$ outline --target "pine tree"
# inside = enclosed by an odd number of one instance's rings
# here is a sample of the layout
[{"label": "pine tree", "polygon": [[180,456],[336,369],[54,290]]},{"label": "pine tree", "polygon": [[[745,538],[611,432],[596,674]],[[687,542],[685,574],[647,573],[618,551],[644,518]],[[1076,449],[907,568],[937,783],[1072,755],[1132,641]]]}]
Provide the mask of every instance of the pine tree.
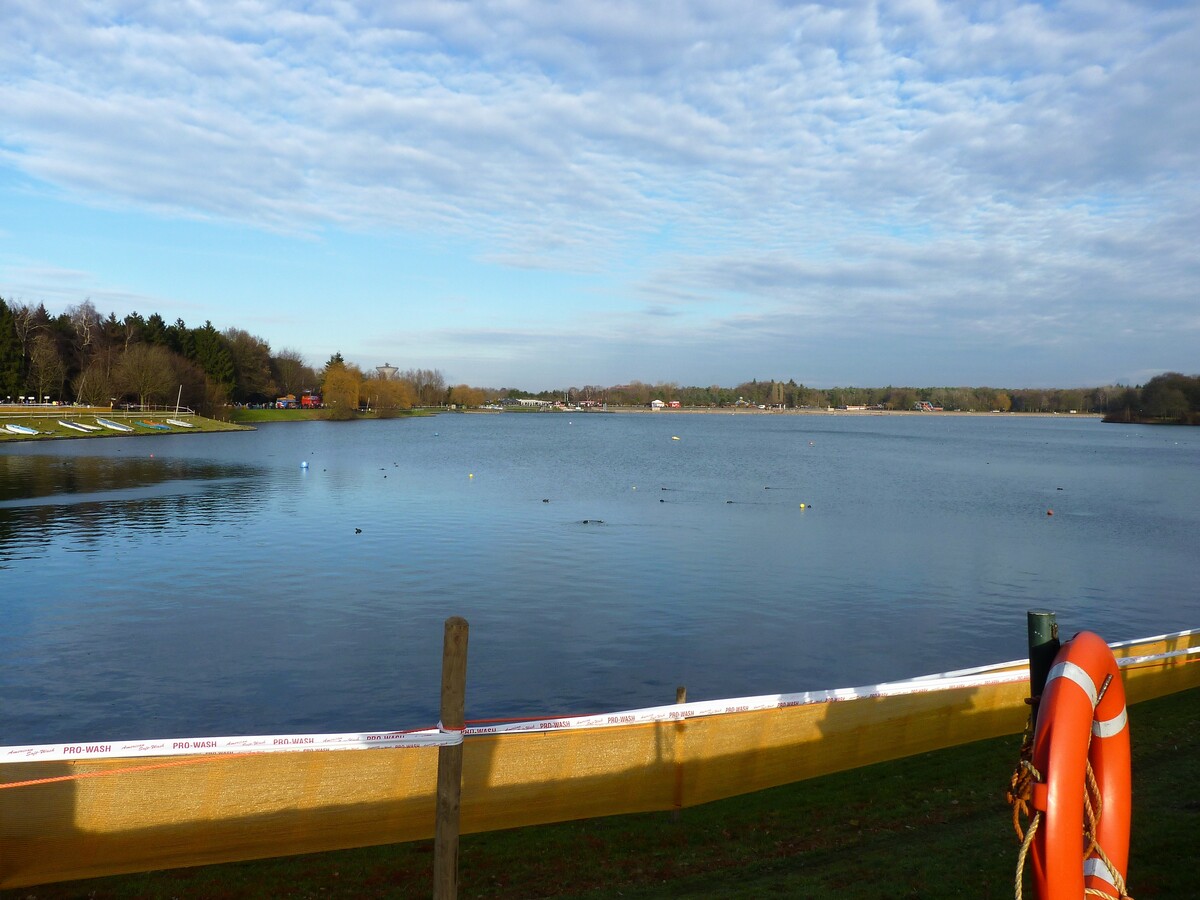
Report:
[{"label": "pine tree", "polygon": [[22,382],[22,374],[24,366],[24,356],[21,344],[17,334],[14,316],[2,298],[0,298],[0,400],[19,395]]}]

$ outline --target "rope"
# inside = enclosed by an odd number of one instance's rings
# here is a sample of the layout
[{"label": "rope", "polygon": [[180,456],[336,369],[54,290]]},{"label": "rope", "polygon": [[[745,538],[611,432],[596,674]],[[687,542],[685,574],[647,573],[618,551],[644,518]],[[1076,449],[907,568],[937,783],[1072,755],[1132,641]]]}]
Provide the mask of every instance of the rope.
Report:
[{"label": "rope", "polygon": [[[1023,877],[1027,855],[1041,820],[1041,813],[1033,810],[1031,805],[1033,785],[1042,781],[1042,777],[1032,762],[1033,737],[1034,723],[1037,709],[1036,700],[1028,701],[1031,710],[1024,732],[1017,765],[1011,777],[1007,798],[1013,810],[1013,826],[1021,845],[1018,857],[1014,885],[1014,897],[1018,900],[1023,899]],[[1022,830],[1021,821],[1023,816],[1030,819],[1028,830]]]},{"label": "rope", "polygon": [[[1018,857],[1014,885],[1014,897],[1018,900],[1023,899],[1023,876],[1028,853],[1041,821],[1041,814],[1030,806],[1034,784],[1043,782],[1042,776],[1032,762],[1032,731],[1027,725],[1017,765],[1011,778],[1007,798],[1013,810],[1013,824],[1021,847]],[[1104,863],[1117,894],[1117,900],[1134,900],[1128,893],[1124,879],[1098,842],[1096,834],[1103,807],[1103,798],[1089,759],[1085,771],[1083,839],[1087,842],[1080,862],[1094,854]],[[1105,890],[1085,887],[1084,895],[1114,900],[1112,894]],[[1022,817],[1030,818],[1028,829],[1024,831],[1021,826]]]},{"label": "rope", "polygon": [[1018,841],[1026,841],[1026,834],[1021,825],[1021,817],[1030,818],[1032,828],[1032,821],[1038,819],[1038,814],[1031,807],[1033,785],[1042,781],[1041,776],[1030,760],[1021,759],[1012,777],[1007,797],[1013,811],[1013,823]]},{"label": "rope", "polygon": [[1034,722],[1036,717],[1036,699],[1031,698],[1026,700],[1031,708],[1023,734],[1017,765],[1010,780],[1010,784],[1006,797],[1013,810],[1013,823],[1018,841],[1024,841],[1025,837],[1020,821],[1022,816],[1037,818],[1030,805],[1033,783],[1041,781],[1041,776],[1032,763]]},{"label": "rope", "polygon": [[220,759],[224,760],[255,755],[251,753],[237,753],[194,757],[170,762],[115,769],[106,769],[45,778],[14,782],[0,783],[0,789],[16,788],[92,778],[110,776],[190,765]]},{"label": "rope", "polygon": [[1018,859],[1014,886],[1015,900],[1022,900],[1023,894],[1023,875],[1026,857],[1041,820],[1041,812],[1036,812],[1032,819],[1022,844]]},{"label": "rope", "polygon": [[[1103,810],[1103,798],[1089,759],[1086,768],[1084,838],[1088,841],[1084,855],[1085,860],[1094,853],[1105,865],[1112,883],[1118,894],[1118,900],[1134,900],[1127,892],[1125,881],[1098,841],[1096,835],[1097,827]],[[1096,896],[1111,899],[1112,895],[1106,891],[1093,888],[1085,888],[1085,895]]]}]

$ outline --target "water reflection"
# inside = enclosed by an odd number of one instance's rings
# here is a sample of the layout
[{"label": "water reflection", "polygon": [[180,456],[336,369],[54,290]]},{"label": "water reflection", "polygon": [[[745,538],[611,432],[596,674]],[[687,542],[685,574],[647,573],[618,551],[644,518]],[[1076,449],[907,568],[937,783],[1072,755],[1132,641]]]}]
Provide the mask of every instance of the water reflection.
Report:
[{"label": "water reflection", "polygon": [[12,560],[33,559],[61,543],[67,552],[95,552],[116,534],[135,535],[144,532],[207,526],[219,520],[229,524],[253,515],[252,504],[265,471],[253,465],[175,458],[168,459],[89,456],[0,455],[0,569]]},{"label": "water reflection", "polygon": [[1200,625],[1193,560],[1200,515],[1200,430],[1122,429],[1088,421],[908,418],[508,415],[265,427],[256,433],[0,448],[0,655],[0,741],[13,742],[412,727],[436,721],[442,620],[462,614],[472,625],[468,715],[481,716],[582,712],[670,702],[679,683],[697,698],[808,690],[874,682],[1022,656],[1027,608],[1055,607],[1065,628],[1085,625],[1117,640]]}]

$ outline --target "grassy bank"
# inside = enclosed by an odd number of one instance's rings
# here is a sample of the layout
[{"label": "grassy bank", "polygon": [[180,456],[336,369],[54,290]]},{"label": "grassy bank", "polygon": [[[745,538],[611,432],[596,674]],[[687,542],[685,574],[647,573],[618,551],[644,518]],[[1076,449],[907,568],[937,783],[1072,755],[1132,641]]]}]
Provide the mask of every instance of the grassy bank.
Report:
[{"label": "grassy bank", "polygon": [[[320,421],[330,418],[329,410],[291,409],[227,409],[222,412],[223,420],[191,415],[177,416],[171,412],[145,413],[114,411],[106,407],[65,407],[44,411],[28,407],[0,407],[0,443],[61,439],[85,439],[107,437],[157,436],[168,433],[191,434],[211,432],[252,430],[257,423]],[[107,429],[84,433],[61,424],[60,420],[95,425],[97,416],[132,427],[132,432],[119,432]],[[388,410],[382,412],[372,411],[354,414],[352,420],[419,416],[433,414],[423,410],[406,411]],[[168,417],[191,423],[193,428],[169,426],[167,431],[137,425],[138,420],[165,424]],[[2,427],[7,423],[33,428],[39,433],[35,435],[14,434]]]},{"label": "grassy bank", "polygon": [[[0,443],[65,439],[89,439],[115,437],[154,437],[169,433],[184,434],[252,430],[243,425],[187,414],[177,416],[172,412],[133,413],[101,407],[64,407],[47,411],[26,407],[0,407]],[[129,432],[118,432],[104,428],[94,431],[82,432],[60,424],[65,421],[95,426],[97,417],[120,423],[134,429]],[[2,426],[9,423],[36,429],[37,435],[12,434]],[[165,424],[166,430],[143,427],[138,421]],[[190,423],[190,428],[166,424],[167,418]]]},{"label": "grassy bank", "polygon": [[[825,777],[683,811],[677,819],[669,813],[616,817],[463,837],[460,855],[460,896],[464,898],[691,898],[832,897],[871,900],[884,897],[957,898],[1011,898],[1018,848],[1004,796],[1020,742],[1012,736]],[[40,900],[44,898],[295,897],[430,897],[433,844],[417,843],[79,882],[5,892],[2,897]],[[1190,862],[1200,825],[1200,689],[1133,706],[1130,714],[1134,751],[1134,814],[1129,891],[1137,898],[1196,896]]]}]

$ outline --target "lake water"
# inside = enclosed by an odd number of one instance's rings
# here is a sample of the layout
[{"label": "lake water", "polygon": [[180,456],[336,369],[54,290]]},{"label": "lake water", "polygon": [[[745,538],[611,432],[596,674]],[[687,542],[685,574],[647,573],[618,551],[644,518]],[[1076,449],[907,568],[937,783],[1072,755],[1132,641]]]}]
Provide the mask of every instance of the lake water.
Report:
[{"label": "lake water", "polygon": [[1118,426],[1072,417],[667,415],[548,414],[456,415],[378,422],[279,424],[244,433],[8,445],[0,453],[0,744],[221,734],[354,731],[427,726],[437,721],[442,622],[455,614],[471,622],[467,718],[597,712],[670,703],[682,684],[694,700],[867,684],[1025,656],[1025,611],[1054,609],[1066,634],[1087,627],[1113,641],[1200,626],[1196,557],[1200,539],[1200,429]]}]

